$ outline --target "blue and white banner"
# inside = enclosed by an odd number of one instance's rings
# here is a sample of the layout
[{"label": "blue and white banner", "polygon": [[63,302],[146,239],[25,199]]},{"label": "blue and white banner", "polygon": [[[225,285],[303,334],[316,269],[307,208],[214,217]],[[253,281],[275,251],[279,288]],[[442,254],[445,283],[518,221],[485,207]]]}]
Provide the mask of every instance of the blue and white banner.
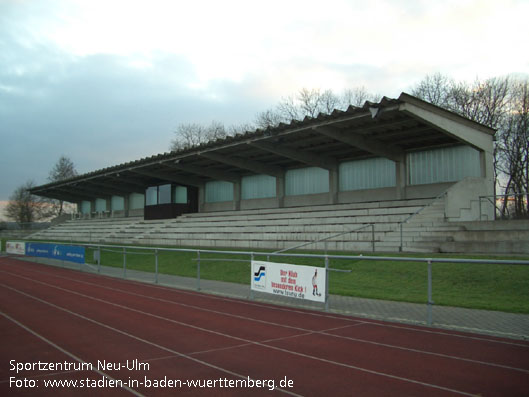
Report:
[{"label": "blue and white banner", "polygon": [[326,292],[326,273],[324,268],[279,263],[262,261],[252,261],[251,289],[257,291],[271,293],[277,295],[321,302],[325,302]]},{"label": "blue and white banner", "polygon": [[26,243],[26,250],[25,255],[30,256],[43,257],[48,258],[73,262],[80,263],[85,263],[85,248],[80,246],[74,246],[43,243]]}]

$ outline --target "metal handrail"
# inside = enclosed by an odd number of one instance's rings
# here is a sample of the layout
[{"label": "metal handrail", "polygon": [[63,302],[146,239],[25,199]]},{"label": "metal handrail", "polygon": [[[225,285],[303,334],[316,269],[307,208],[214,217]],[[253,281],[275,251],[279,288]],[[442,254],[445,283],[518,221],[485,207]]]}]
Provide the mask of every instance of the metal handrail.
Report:
[{"label": "metal handrail", "polygon": [[[432,263],[439,263],[493,264],[529,266],[529,260],[512,260],[478,259],[440,258],[396,257],[351,255],[324,255],[312,254],[268,252],[238,251],[229,251],[202,249],[182,248],[170,248],[135,246],[121,246],[102,244],[75,244],[87,247],[92,247],[100,253],[102,248],[115,248],[122,249],[123,257],[123,278],[127,278],[127,265],[126,256],[135,253],[126,249],[154,251],[155,263],[155,283],[158,283],[158,251],[193,252],[197,254],[196,264],[197,268],[196,289],[200,292],[200,271],[201,253],[212,253],[216,254],[249,256],[249,260],[253,261],[255,256],[265,256],[286,257],[320,259],[325,259],[325,272],[334,271],[350,271],[343,269],[336,269],[329,267],[330,259],[341,260],[368,260],[401,262],[405,261],[410,262],[421,262],[427,264],[427,320],[426,322],[429,327],[433,324],[432,314],[432,310],[434,303],[432,299]],[[326,291],[325,310],[329,310],[329,288],[327,284]],[[97,262],[98,267],[97,270],[100,274],[101,262],[99,254]],[[68,243],[60,242],[56,244],[70,245]],[[252,291],[250,287],[250,297],[252,300]],[[327,273],[326,281],[328,282],[329,278]],[[27,243],[32,243],[28,239]],[[51,245],[55,242],[49,242]]]},{"label": "metal handrail", "polygon": [[[84,243],[81,242],[72,244],[62,241],[46,241],[46,243],[53,244],[72,245],[99,248],[122,248],[138,250],[185,252],[191,252],[212,253],[236,255],[272,256],[285,257],[302,257],[318,259],[323,259],[327,257],[331,259],[362,260],[402,261],[411,262],[425,262],[430,261],[433,263],[463,263],[486,264],[529,265],[529,260],[508,260],[486,259],[468,259],[431,257],[427,258],[413,257],[375,256],[354,255],[318,254],[288,253],[290,254],[260,251],[240,251],[188,248],[176,248],[149,246],[119,245]],[[43,243],[43,241],[22,240],[28,243]],[[127,251],[128,255],[136,253]]]},{"label": "metal handrail", "polygon": [[406,223],[417,215],[421,212],[426,208],[429,207],[438,200],[442,197],[446,195],[448,191],[448,189],[447,189],[437,196],[428,204],[420,208],[416,211],[398,224],[398,226],[400,229],[400,241],[399,252],[403,252],[403,224]]},{"label": "metal handrail", "polygon": [[372,251],[375,252],[374,226],[372,222],[371,224],[367,224],[355,229],[349,229],[343,232],[336,234],[320,239],[315,240],[308,242],[303,243],[290,247],[285,248],[281,250],[276,251],[273,253],[282,253],[316,243],[323,242],[333,238],[338,237],[350,233],[357,232],[364,229],[368,227],[372,227]]},{"label": "metal handrail", "polygon": [[482,221],[482,199],[485,199],[490,202],[490,203],[494,208],[495,212],[494,213],[494,219],[496,219],[496,210],[498,210],[498,208],[496,202],[497,198],[506,197],[529,197],[529,192],[524,192],[526,193],[516,193],[497,195],[499,194],[493,195],[491,195],[479,196],[479,220]]}]

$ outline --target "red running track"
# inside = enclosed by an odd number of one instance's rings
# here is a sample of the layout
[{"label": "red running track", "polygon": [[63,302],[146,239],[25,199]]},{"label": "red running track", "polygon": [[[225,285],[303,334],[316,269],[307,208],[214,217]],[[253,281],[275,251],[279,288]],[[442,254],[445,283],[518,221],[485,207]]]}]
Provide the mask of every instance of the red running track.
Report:
[{"label": "red running track", "polygon": [[399,396],[475,395],[486,396],[527,396],[529,392],[529,343],[525,342],[374,321],[237,300],[89,274],[7,258],[0,258],[1,363],[0,394],[5,395],[171,395],[177,394],[196,395]]}]

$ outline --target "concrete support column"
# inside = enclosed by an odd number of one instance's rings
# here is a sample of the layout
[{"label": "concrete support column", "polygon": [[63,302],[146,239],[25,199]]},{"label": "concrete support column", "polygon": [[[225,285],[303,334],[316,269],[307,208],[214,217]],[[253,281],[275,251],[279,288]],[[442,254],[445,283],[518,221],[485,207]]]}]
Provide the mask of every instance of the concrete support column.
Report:
[{"label": "concrete support column", "polygon": [[241,202],[241,180],[239,179],[238,181],[233,183],[233,201],[234,199],[233,205],[233,209],[237,211],[240,210]]},{"label": "concrete support column", "polygon": [[112,197],[108,197],[104,200],[106,200],[105,208],[106,207],[105,211],[110,214],[112,210]]},{"label": "concrete support column", "polygon": [[339,174],[338,167],[336,167],[330,170],[329,171],[329,200],[330,204],[337,204],[338,202],[339,186]]},{"label": "concrete support column", "polygon": [[495,195],[494,170],[494,161],[493,154],[485,151],[480,151],[480,159],[481,177],[485,179],[488,183],[490,187],[487,193],[489,195]]},{"label": "concrete support column", "polygon": [[198,188],[198,212],[204,212],[205,198],[205,185],[203,185]]},{"label": "concrete support column", "polygon": [[407,175],[407,171],[406,162],[404,158],[403,161],[399,161],[395,163],[396,175],[396,199],[405,199],[406,197]]},{"label": "concrete support column", "polygon": [[284,207],[285,197],[285,175],[283,172],[282,175],[276,177],[276,186],[277,206],[278,208],[282,208]]},{"label": "concrete support column", "polygon": [[130,195],[128,194],[126,195],[124,195],[124,217],[129,217],[130,201]]}]

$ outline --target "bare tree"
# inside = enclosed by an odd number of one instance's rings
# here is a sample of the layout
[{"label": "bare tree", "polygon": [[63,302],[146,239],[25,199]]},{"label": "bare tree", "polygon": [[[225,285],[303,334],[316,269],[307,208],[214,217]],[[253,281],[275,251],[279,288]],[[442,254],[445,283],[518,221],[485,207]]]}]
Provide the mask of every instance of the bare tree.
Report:
[{"label": "bare tree", "polygon": [[256,125],[260,128],[264,129],[277,126],[280,123],[288,123],[294,120],[300,120],[306,117],[316,118],[320,113],[327,114],[331,113],[334,109],[345,110],[350,106],[362,106],[367,101],[377,101],[378,97],[367,92],[364,87],[359,88],[346,90],[340,95],[335,94],[332,90],[309,89],[305,88],[301,89],[296,96],[292,95],[282,99],[276,107],[260,113],[256,117]]},{"label": "bare tree", "polygon": [[240,124],[235,124],[229,125],[226,129],[227,136],[234,136],[238,134],[243,134],[250,131],[254,131],[257,127],[253,124],[249,123],[238,123]]},{"label": "bare tree", "polygon": [[422,99],[437,106],[449,109],[451,108],[451,93],[455,86],[455,82],[450,78],[439,73],[432,75],[428,75],[412,89],[412,95]]},{"label": "bare tree", "polygon": [[45,217],[47,204],[40,198],[31,194],[29,190],[35,186],[34,181],[29,181],[15,189],[12,195],[10,196],[9,201],[5,209],[5,215],[19,224],[21,228],[26,228],[30,227],[31,223],[39,220]]},{"label": "bare tree", "polygon": [[[71,178],[76,176],[77,174],[74,163],[69,157],[62,155],[50,171],[48,177],[48,181],[55,182]],[[51,199],[47,199],[48,206],[47,207],[47,215],[52,216],[60,216],[63,214],[65,207],[65,202],[62,200]]]},{"label": "bare tree", "polygon": [[353,89],[348,89],[344,90],[340,98],[340,103],[338,107],[339,109],[346,110],[349,106],[362,107],[366,101],[376,102],[380,99],[381,95],[372,94],[367,91],[365,87],[357,87]]},{"label": "bare tree", "polygon": [[452,79],[446,76],[439,74],[435,74],[431,76],[427,76],[412,89],[412,95],[422,99],[433,104],[454,112],[472,120],[490,127],[497,129],[501,123],[506,112],[509,101],[509,95],[510,85],[508,77],[502,78],[493,78],[483,81],[477,80],[471,84],[464,82],[456,82]]},{"label": "bare tree", "polygon": [[287,124],[294,120],[301,120],[305,117],[317,117],[320,113],[329,114],[335,109],[346,110],[350,105],[361,106],[367,101],[377,101],[377,96],[368,93],[364,87],[346,90],[340,95],[335,94],[332,90],[309,89],[303,88],[295,95],[291,95],[282,98],[280,102],[274,107],[257,114],[254,123],[245,123],[226,127],[218,121],[213,121],[208,125],[196,123],[185,123],[178,125],[175,131],[175,138],[171,141],[170,150],[176,151],[198,146],[213,140],[220,139],[253,130],[257,128],[264,129],[276,127],[281,123]]},{"label": "bare tree", "polygon": [[75,166],[73,162],[69,157],[62,155],[49,173],[48,180],[51,182],[59,181],[67,179],[74,177],[78,175]]},{"label": "bare tree", "polygon": [[[507,77],[491,78],[483,81],[477,80],[470,84],[466,82],[457,82],[441,74],[437,74],[423,79],[412,91],[415,96],[459,114],[472,120],[497,130],[494,151],[494,159],[495,185],[503,189],[505,194],[512,195],[515,202],[517,216],[526,216],[529,212],[527,206],[527,195],[524,200],[522,193],[527,193],[529,189],[528,183],[529,173],[527,162],[529,148],[528,117],[528,80],[517,80]],[[503,197],[502,216],[506,213],[509,197]]]},{"label": "bare tree", "polygon": [[171,141],[171,150],[174,151],[181,150],[197,146],[199,145],[213,140],[225,138],[227,135],[226,129],[222,123],[213,120],[210,125],[206,126],[196,123],[180,124],[177,128],[175,132],[176,137]]},{"label": "bare tree", "polygon": [[318,89],[308,89],[304,88],[299,91],[298,96],[298,106],[301,112],[304,116],[308,116],[313,118],[317,116],[323,110],[328,112],[324,105],[325,101],[325,97],[332,102],[334,100],[334,96],[331,91],[326,91],[323,93]]},{"label": "bare tree", "polygon": [[510,98],[509,97],[510,85],[508,76],[504,78],[494,78],[488,79],[482,82],[478,80],[472,84],[462,83],[457,84],[452,87],[449,93],[449,107],[454,111],[472,120],[496,129],[500,127],[507,110]]},{"label": "bare tree", "polygon": [[287,123],[293,120],[298,120],[302,117],[301,115],[302,113],[297,104],[297,99],[292,95],[283,98],[276,107],[276,112],[277,112],[281,122]]},{"label": "bare tree", "polygon": [[[501,211],[502,216],[507,216],[509,200],[514,204],[513,212],[515,217],[526,219],[529,215],[529,80],[515,81],[511,86],[510,105],[498,134],[496,147],[497,155],[496,166],[499,174],[505,176],[505,195]],[[512,194],[512,200],[508,199]]]},{"label": "bare tree", "polygon": [[280,114],[276,110],[272,109],[269,109],[265,111],[258,113],[256,117],[256,126],[261,129],[265,129],[276,126],[281,122],[282,122],[282,118]]}]

